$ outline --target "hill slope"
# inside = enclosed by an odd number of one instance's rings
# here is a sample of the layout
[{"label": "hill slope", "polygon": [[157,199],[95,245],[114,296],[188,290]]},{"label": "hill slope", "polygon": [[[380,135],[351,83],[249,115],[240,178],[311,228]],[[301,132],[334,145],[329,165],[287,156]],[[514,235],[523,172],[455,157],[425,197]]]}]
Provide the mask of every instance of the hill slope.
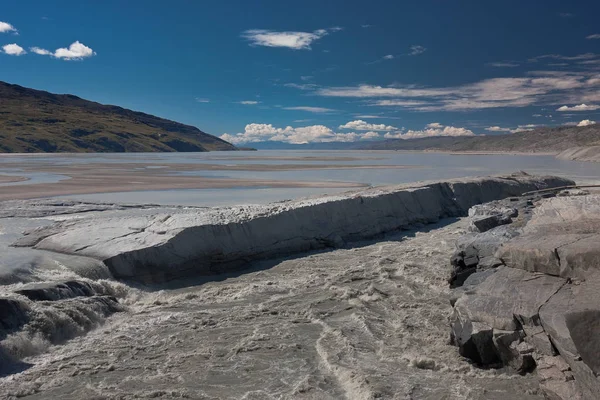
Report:
[{"label": "hill slope", "polygon": [[59,95],[10,84],[0,81],[0,152],[155,152],[236,150],[235,146],[214,136],[205,133],[194,127],[116,106],[104,105],[82,99],[72,95]]},{"label": "hill slope", "polygon": [[502,135],[466,137],[436,137],[405,140],[399,139],[374,142],[362,143],[358,146],[362,149],[387,150],[431,150],[454,151],[501,151],[538,152],[560,152],[575,147],[585,147],[600,145],[600,124],[583,127],[546,127],[524,132]]}]

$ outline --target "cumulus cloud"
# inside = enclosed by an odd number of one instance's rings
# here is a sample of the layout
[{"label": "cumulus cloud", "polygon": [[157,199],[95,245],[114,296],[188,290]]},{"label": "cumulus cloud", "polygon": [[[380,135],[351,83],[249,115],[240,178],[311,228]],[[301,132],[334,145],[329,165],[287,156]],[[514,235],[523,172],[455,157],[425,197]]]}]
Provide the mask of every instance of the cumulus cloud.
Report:
[{"label": "cumulus cloud", "polygon": [[78,60],[90,57],[96,54],[91,48],[83,44],[78,41],[76,41],[67,48],[60,48],[55,51],[54,57],[59,58],[70,60]]},{"label": "cumulus cloud", "polygon": [[4,53],[5,53],[9,55],[20,56],[26,54],[26,51],[20,46],[15,43],[11,44],[7,44],[2,47]]},{"label": "cumulus cloud", "polygon": [[0,21],[0,33],[6,33],[11,32],[16,33],[18,32],[16,28],[12,25],[9,23]]},{"label": "cumulus cloud", "polygon": [[484,129],[491,132],[509,132],[512,130],[509,128],[503,128],[499,126],[491,126]]},{"label": "cumulus cloud", "polygon": [[596,39],[600,39],[600,34],[592,34],[588,36],[587,35],[586,39],[590,39],[591,40]]},{"label": "cumulus cloud", "polygon": [[421,130],[410,130],[403,132],[391,133],[389,132],[384,135],[384,138],[391,139],[414,139],[430,137],[434,137],[449,136],[453,137],[468,136],[476,136],[471,130],[465,128],[459,127],[447,126],[443,128],[428,128]]},{"label": "cumulus cloud", "polygon": [[371,131],[363,134],[362,135],[360,138],[362,140],[369,140],[376,139],[380,137],[380,134],[376,132]]},{"label": "cumulus cloud", "polygon": [[581,105],[577,105],[570,107],[565,105],[558,108],[556,111],[564,112],[577,111],[592,111],[600,109],[600,105],[593,105],[579,104]]},{"label": "cumulus cloud", "polygon": [[89,47],[78,41],[76,41],[67,48],[59,48],[52,52],[43,48],[35,47],[30,48],[30,51],[39,55],[44,55],[51,56],[55,58],[67,60],[80,60],[94,56],[96,53]]},{"label": "cumulus cloud", "polygon": [[243,100],[245,101],[240,101],[237,103],[244,105],[255,105],[260,103],[259,101],[249,100]]},{"label": "cumulus cloud", "polygon": [[[233,134],[226,133],[220,136],[222,139],[237,145],[269,141],[275,141],[296,144],[331,142],[354,142],[364,140],[373,140],[381,138],[381,134],[374,129],[363,133],[357,132],[339,133],[323,125],[316,125],[300,127],[288,126],[284,128],[279,128],[269,124],[252,123],[245,126],[244,132]],[[387,132],[382,137],[387,139],[412,139],[428,137],[447,136],[458,137],[476,135],[470,130],[462,127],[444,126],[438,123],[432,123],[422,130],[399,130]],[[358,131],[366,125],[351,121],[350,127]],[[339,127],[344,130],[347,124]]]},{"label": "cumulus cloud", "polygon": [[253,123],[246,125],[244,132],[238,133],[234,135],[226,133],[220,136],[220,138],[236,145],[268,141],[274,141],[295,144],[317,143],[328,142],[352,142],[376,138],[380,136],[375,132],[357,133],[356,132],[344,133],[335,132],[331,129],[322,125],[315,125],[295,128],[290,126],[283,128],[279,128],[275,127],[271,124],[263,124]]},{"label": "cumulus cloud", "polygon": [[283,107],[284,110],[303,111],[314,113],[327,113],[336,111],[337,110],[326,108],[321,107],[301,106],[295,106],[293,107]]},{"label": "cumulus cloud", "polygon": [[[296,50],[310,50],[312,43],[328,34],[328,30],[321,29],[311,32],[301,32],[289,31],[281,32],[259,29],[254,29],[243,32],[241,36],[245,39],[249,41],[251,46],[280,47],[288,48]],[[340,30],[335,27],[330,30],[334,32]]]},{"label": "cumulus cloud", "polygon": [[394,59],[395,58],[394,55],[390,54],[386,55],[383,58],[383,59],[388,60]]},{"label": "cumulus cloud", "polygon": [[353,121],[350,121],[343,125],[339,125],[339,129],[344,129],[364,131],[386,131],[397,130],[399,129],[393,126],[388,126],[384,124],[372,124],[367,122],[363,120],[357,120]]},{"label": "cumulus cloud", "polygon": [[596,122],[591,120],[586,119],[581,121],[576,125],[579,127],[583,127],[592,125],[596,124]]},{"label": "cumulus cloud", "polygon": [[510,130],[510,133],[513,133],[526,132],[534,130],[534,128],[533,127],[523,126],[518,126],[517,128],[513,129]]}]

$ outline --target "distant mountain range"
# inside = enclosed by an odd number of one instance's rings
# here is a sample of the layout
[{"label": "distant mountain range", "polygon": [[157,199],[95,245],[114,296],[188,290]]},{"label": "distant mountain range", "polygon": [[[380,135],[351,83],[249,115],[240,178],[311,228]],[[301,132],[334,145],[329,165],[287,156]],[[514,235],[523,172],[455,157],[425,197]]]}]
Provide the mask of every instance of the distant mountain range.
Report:
[{"label": "distant mountain range", "polygon": [[0,152],[197,152],[221,150],[238,150],[235,146],[221,139],[201,131],[195,127],[115,106],[88,101],[72,95],[60,95],[10,84],[0,81]]},{"label": "distant mountain range", "polygon": [[344,143],[316,143],[301,145],[295,145],[271,142],[255,143],[251,145],[259,149],[287,149],[330,150],[338,149],[353,150],[394,150],[417,151],[486,152],[521,152],[542,153],[547,152],[558,153],[576,147],[588,147],[600,145],[600,124],[581,127],[544,127],[529,131],[510,134],[452,137],[432,137],[416,139],[398,139],[379,141]]},{"label": "distant mountain range", "polygon": [[[222,150],[240,150],[233,145],[219,138],[201,131],[195,127],[111,105],[104,105],[67,94],[61,95],[0,82],[0,152],[196,152]],[[346,143],[316,143],[301,145],[273,142],[252,143],[248,145],[261,149],[333,150],[393,150],[473,152],[491,151],[498,152],[562,152],[569,149],[574,151],[565,153],[565,157],[580,158],[585,151],[587,158],[597,157],[595,149],[592,154],[586,148],[600,145],[600,124],[582,127],[544,127],[529,131],[510,134],[463,137],[434,137],[404,140],[400,139]]]},{"label": "distant mountain range", "polygon": [[471,151],[529,152],[534,153],[552,152],[557,153],[573,147],[584,147],[600,145],[600,126],[596,125],[588,125],[590,126],[578,127],[563,126],[557,127],[543,127],[532,130],[510,134],[462,137],[437,137],[409,140],[398,139],[376,142],[360,143],[359,148],[366,149],[415,150]]}]

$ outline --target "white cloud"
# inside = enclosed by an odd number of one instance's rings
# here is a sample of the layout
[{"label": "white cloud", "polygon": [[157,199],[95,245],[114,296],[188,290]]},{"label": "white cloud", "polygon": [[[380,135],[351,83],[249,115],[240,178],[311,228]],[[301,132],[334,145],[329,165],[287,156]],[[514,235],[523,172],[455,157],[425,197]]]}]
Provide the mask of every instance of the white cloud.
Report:
[{"label": "white cloud", "polygon": [[78,41],[76,41],[69,46],[69,48],[60,48],[55,51],[54,57],[59,58],[70,60],[78,60],[90,57],[96,54],[91,48],[86,46]]},{"label": "white cloud", "polygon": [[270,124],[261,124],[254,123],[246,125],[244,132],[233,135],[226,133],[220,136],[224,140],[237,145],[256,142],[273,141],[295,144],[330,142],[352,142],[362,140],[372,139],[380,136],[375,132],[357,133],[353,132],[347,133],[338,133],[323,125],[315,125],[295,128],[288,126],[285,128],[277,128]]},{"label": "white cloud", "polygon": [[8,23],[0,21],[0,33],[4,33],[11,32],[17,33],[17,29],[12,25]]},{"label": "white cloud", "polygon": [[586,119],[581,121],[576,125],[579,127],[583,127],[592,125],[596,124],[596,122],[591,120]]},{"label": "white cloud", "polygon": [[368,123],[363,120],[354,120],[356,121],[351,121],[339,126],[339,129],[346,129],[364,131],[383,131],[398,130],[398,128],[391,126],[387,126],[384,124],[374,124]]},{"label": "white cloud", "polygon": [[390,54],[386,55],[383,58],[383,59],[388,60],[394,59],[395,58],[394,55]]},{"label": "white cloud", "polygon": [[260,103],[259,101],[249,100],[243,100],[245,101],[240,101],[237,103],[244,105],[255,105]]},{"label": "white cloud", "polygon": [[600,34],[593,34],[588,36],[587,35],[586,39],[600,39]]},{"label": "white cloud", "polygon": [[52,52],[43,48],[35,47],[30,48],[31,51],[37,54],[42,55],[46,55],[61,59],[68,60],[80,60],[94,56],[96,53],[89,47],[85,45],[78,41],[76,41],[67,48],[60,48]]},{"label": "white cloud", "polygon": [[495,62],[491,63],[485,64],[492,67],[505,68],[511,68],[518,67],[520,64],[513,62]]},{"label": "white cloud", "polygon": [[31,46],[30,51],[36,54],[43,55],[53,55],[53,53],[47,50],[37,47],[32,47]]},{"label": "white cloud", "polygon": [[12,44],[8,44],[3,46],[2,48],[4,53],[8,54],[9,55],[19,56],[23,55],[27,53],[22,47],[14,43]]},{"label": "white cloud", "polygon": [[325,113],[334,112],[338,110],[320,107],[300,106],[296,106],[292,107],[283,107],[284,110],[303,111],[314,113]]},{"label": "white cloud", "polygon": [[523,77],[513,77],[493,78],[454,87],[422,87],[414,85],[394,86],[385,87],[370,85],[319,88],[315,92],[318,96],[357,98],[380,98],[369,104],[376,106],[396,106],[415,111],[463,111],[511,107],[524,107],[539,104],[556,104],[560,102],[600,102],[600,74],[593,71],[568,72],[564,71],[534,71]]},{"label": "white cloud", "polygon": [[423,101],[407,100],[377,100],[369,105],[376,106],[383,106],[402,107],[411,108],[419,106],[424,106],[429,104]]},{"label": "white cloud", "polygon": [[504,128],[497,126],[491,126],[486,128],[485,129],[485,130],[493,132],[509,132],[512,130],[509,128]]},{"label": "white cloud", "polygon": [[[226,133],[220,136],[223,139],[237,145],[260,142],[275,141],[296,144],[328,142],[352,142],[366,140],[372,140],[381,138],[381,134],[374,130],[370,130],[364,133],[351,132],[347,133],[340,133],[322,125],[316,125],[301,127],[296,127],[288,126],[284,128],[278,128],[270,124],[253,123],[246,125],[243,133],[231,134]],[[411,139],[428,137],[447,136],[458,137],[475,135],[471,130],[460,127],[447,126],[443,127],[438,123],[428,124],[435,127],[428,127],[422,130],[415,130],[388,132],[382,136],[388,139],[394,138],[405,139]],[[357,124],[355,125],[362,127],[363,125]]]},{"label": "white cloud", "polygon": [[[242,37],[248,40],[252,46],[283,47],[298,50],[310,50],[313,42],[327,35],[328,31],[324,29],[317,30],[312,32],[296,32],[292,31],[282,32],[258,29],[248,30],[242,33]],[[336,29],[332,29],[332,31],[336,31]]]},{"label": "white cloud", "polygon": [[418,45],[414,45],[410,47],[410,51],[409,55],[414,56],[414,55],[418,55],[423,53],[427,50],[425,47]]},{"label": "white cloud", "polygon": [[404,88],[375,86],[369,85],[361,85],[354,87],[337,87],[318,89],[317,94],[321,96],[332,97],[355,97],[359,98],[380,97],[432,97],[436,96],[449,95],[453,93],[453,91],[448,89],[433,89],[408,87]]},{"label": "white cloud", "polygon": [[532,131],[534,129],[528,128],[517,128],[509,131],[512,133],[516,133]]},{"label": "white cloud", "polygon": [[361,136],[360,140],[369,140],[376,139],[380,137],[379,133],[371,131],[369,132],[367,132]]},{"label": "white cloud", "polygon": [[598,55],[594,53],[585,53],[572,56],[565,56],[558,54],[547,54],[535,57],[528,60],[530,62],[536,62],[543,59],[555,59],[560,60],[573,61],[588,60],[596,58]]},{"label": "white cloud", "polygon": [[309,83],[302,84],[292,83],[285,83],[287,84],[283,84],[283,86],[297,89],[302,90],[313,90],[318,87],[318,85]]},{"label": "white cloud", "polygon": [[465,128],[459,127],[447,126],[442,129],[440,128],[428,128],[421,130],[409,130],[405,132],[391,133],[386,133],[383,138],[392,139],[414,139],[430,137],[451,136],[451,137],[470,136],[476,136],[471,130]]},{"label": "white cloud", "polygon": [[442,128],[445,126],[437,122],[433,122],[435,123],[430,123],[426,125],[427,128],[431,128],[436,129]]},{"label": "white cloud", "polygon": [[564,112],[577,111],[592,111],[600,109],[600,105],[593,105],[579,104],[581,105],[576,105],[571,107],[565,106],[567,105],[559,107],[556,111]]}]

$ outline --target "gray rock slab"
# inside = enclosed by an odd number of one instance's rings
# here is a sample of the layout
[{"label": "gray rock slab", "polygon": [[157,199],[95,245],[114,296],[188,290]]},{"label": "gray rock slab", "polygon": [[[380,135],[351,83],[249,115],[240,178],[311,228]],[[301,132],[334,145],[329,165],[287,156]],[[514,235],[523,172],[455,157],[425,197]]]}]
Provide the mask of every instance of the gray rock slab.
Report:
[{"label": "gray rock slab", "polygon": [[[585,279],[591,273],[596,273],[600,272],[600,233],[593,235],[584,237],[579,240],[560,247],[556,250],[560,260],[561,270],[560,275],[566,277],[573,277],[581,279]],[[598,229],[600,232],[600,221],[598,221]]]},{"label": "gray rock slab", "polygon": [[367,239],[383,233],[422,223],[433,223],[441,218],[462,216],[475,204],[518,195],[526,191],[572,184],[570,180],[553,177],[534,177],[526,175],[516,175],[511,177],[464,179],[420,185],[376,188],[363,191],[296,201],[288,201],[262,206],[245,206],[211,209],[194,209],[118,218],[95,217],[65,222],[33,231],[15,244],[61,253],[95,258],[105,263],[114,277],[145,282],[159,282],[191,275],[205,275],[240,268],[252,261],[337,245],[350,241]]},{"label": "gray rock slab", "polygon": [[540,310],[540,320],[545,331],[549,336],[560,354],[571,367],[578,386],[582,393],[590,395],[594,393],[600,393],[600,383],[594,371],[598,369],[598,324],[597,320],[600,309],[600,276],[597,274],[590,277],[584,282],[566,285],[557,292]]},{"label": "gray rock slab", "polygon": [[531,219],[523,230],[522,234],[502,244],[496,253],[496,257],[500,258],[507,266],[569,278],[584,279],[590,274],[595,273],[600,270],[600,196],[596,195],[587,196],[559,197],[544,200],[535,209]]},{"label": "gray rock slab", "polygon": [[600,373],[600,309],[594,310],[587,310],[576,312],[568,313],[565,317],[566,324],[573,342],[584,363],[593,371],[597,377]]},{"label": "gray rock slab", "polygon": [[501,260],[506,265],[512,268],[522,269],[531,272],[540,272],[551,275],[560,276],[561,269],[560,260],[557,253],[557,248],[574,242],[585,237],[585,235],[572,234],[568,235],[554,235],[547,232],[538,232],[520,236],[511,241],[505,243],[500,247],[496,253],[496,257]]},{"label": "gray rock slab", "polygon": [[500,267],[497,272],[489,277],[477,287],[475,293],[464,296],[457,301],[455,307],[463,315],[467,316],[472,321],[485,323],[496,329],[509,331],[518,329],[521,324],[528,324],[535,325],[538,317],[538,309],[549,300],[565,283],[563,279],[541,274],[535,274],[522,270],[504,267]]}]

